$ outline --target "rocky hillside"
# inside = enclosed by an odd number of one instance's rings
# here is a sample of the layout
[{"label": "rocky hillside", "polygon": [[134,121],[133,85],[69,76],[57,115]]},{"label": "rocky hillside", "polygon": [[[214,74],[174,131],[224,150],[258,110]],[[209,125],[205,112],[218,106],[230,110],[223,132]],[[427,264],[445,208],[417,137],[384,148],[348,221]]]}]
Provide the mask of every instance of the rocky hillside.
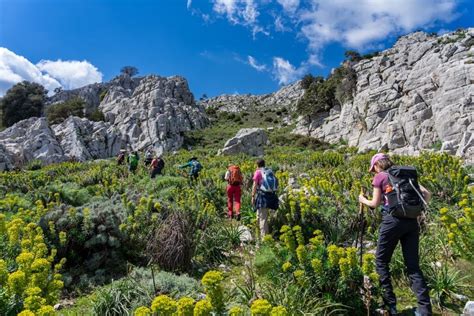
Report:
[{"label": "rocky hillside", "polygon": [[218,112],[228,112],[232,113],[243,112],[250,112],[255,110],[259,111],[272,110],[279,110],[283,108],[294,110],[297,103],[300,100],[304,93],[299,80],[298,82],[285,86],[276,92],[270,94],[258,95],[252,95],[248,94],[244,95],[223,95],[200,101],[200,104],[204,106],[207,109],[212,109]]},{"label": "rocky hillside", "polygon": [[92,111],[98,108],[105,114],[106,122],[93,122],[84,118],[70,117],[60,124],[50,126],[45,118],[31,118],[18,123],[0,133],[0,170],[9,169],[16,165],[20,165],[36,159],[49,163],[73,159],[82,161],[90,159],[106,158],[117,154],[122,147],[140,151],[150,149],[159,152],[179,149],[182,145],[184,132],[205,127],[208,121],[203,107],[196,104],[185,79],[181,77],[169,77],[149,76],[138,79],[120,76],[108,83],[91,85],[71,91],[62,91],[51,99],[51,103],[63,101],[79,96],[87,102],[86,111]]},{"label": "rocky hillside", "polygon": [[350,146],[357,146],[361,150],[385,148],[393,152],[412,154],[424,149],[440,149],[464,157],[472,164],[474,155],[474,28],[466,31],[459,31],[439,37],[420,32],[414,33],[400,38],[393,47],[382,52],[376,57],[356,63],[353,67],[357,74],[356,90],[352,100],[327,112],[319,113],[310,117],[301,117],[295,132],[300,134],[309,135],[328,142],[337,142],[344,139]]}]

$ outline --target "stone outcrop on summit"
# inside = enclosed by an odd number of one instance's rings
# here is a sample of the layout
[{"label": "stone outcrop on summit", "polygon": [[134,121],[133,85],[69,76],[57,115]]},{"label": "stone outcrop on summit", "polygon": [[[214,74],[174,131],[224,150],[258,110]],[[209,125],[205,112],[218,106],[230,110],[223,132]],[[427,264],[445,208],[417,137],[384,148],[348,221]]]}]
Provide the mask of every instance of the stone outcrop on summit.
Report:
[{"label": "stone outcrop on summit", "polygon": [[440,149],[466,158],[468,162],[472,162],[474,155],[474,28],[465,31],[452,33],[439,37],[420,32],[401,37],[393,47],[382,52],[376,57],[356,63],[353,67],[357,74],[357,87],[352,101],[347,102],[340,107],[311,117],[300,117],[295,133],[307,135],[329,142],[347,141],[349,145],[358,147],[361,151],[384,148],[392,152],[412,154],[424,149]]},{"label": "stone outcrop on summit", "polygon": [[207,125],[208,120],[203,107],[195,103],[193,96],[188,87],[187,81],[182,77],[175,76],[166,78],[157,76],[149,76],[142,79],[135,89],[125,89],[121,86],[111,86],[99,107],[105,115],[106,121],[118,128],[124,140],[134,150],[143,150],[152,149],[160,152],[180,149],[184,140],[183,133],[190,130],[203,128]]},{"label": "stone outcrop on summit", "polygon": [[229,112],[233,113],[247,111],[254,111],[277,110],[285,108],[293,111],[297,103],[303,95],[304,91],[301,86],[301,81],[296,82],[283,87],[276,92],[262,95],[252,95],[248,94],[244,95],[222,95],[200,101],[199,103],[207,109],[213,109],[219,112]]}]

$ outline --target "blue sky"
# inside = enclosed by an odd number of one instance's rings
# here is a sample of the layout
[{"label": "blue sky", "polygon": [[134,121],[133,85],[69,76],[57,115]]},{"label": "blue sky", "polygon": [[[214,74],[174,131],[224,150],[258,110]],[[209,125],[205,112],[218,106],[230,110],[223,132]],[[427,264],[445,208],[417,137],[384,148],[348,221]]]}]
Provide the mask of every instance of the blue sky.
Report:
[{"label": "blue sky", "polygon": [[0,94],[20,79],[34,80],[46,85],[50,90],[58,86],[71,88],[95,81],[108,80],[114,77],[124,65],[135,65],[141,74],[180,75],[186,77],[197,99],[204,93],[210,96],[226,93],[265,93],[277,90],[280,85],[296,80],[306,73],[327,75],[331,69],[341,62],[345,50],[351,48],[364,52],[382,49],[391,46],[399,35],[420,29],[432,32],[443,32],[463,27],[474,26],[474,1],[460,0],[274,0],[73,0],[0,0],[0,61]]}]

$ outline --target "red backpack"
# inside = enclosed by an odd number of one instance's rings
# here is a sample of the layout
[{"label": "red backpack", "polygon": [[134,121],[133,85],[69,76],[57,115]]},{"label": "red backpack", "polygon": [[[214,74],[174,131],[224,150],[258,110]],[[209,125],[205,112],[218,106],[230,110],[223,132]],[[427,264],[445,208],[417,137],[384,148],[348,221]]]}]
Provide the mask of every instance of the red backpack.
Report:
[{"label": "red backpack", "polygon": [[239,166],[234,166],[234,165],[229,167],[229,176],[228,180],[229,184],[234,185],[239,185],[243,183],[243,177],[241,172]]}]

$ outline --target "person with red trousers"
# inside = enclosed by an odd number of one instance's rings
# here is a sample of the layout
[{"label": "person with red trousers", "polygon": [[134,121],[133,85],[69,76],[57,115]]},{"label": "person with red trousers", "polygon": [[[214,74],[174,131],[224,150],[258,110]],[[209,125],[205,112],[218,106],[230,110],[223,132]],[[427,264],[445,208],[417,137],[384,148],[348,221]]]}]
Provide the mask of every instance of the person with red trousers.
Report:
[{"label": "person with red trousers", "polygon": [[[230,165],[225,175],[225,179],[228,183],[226,191],[227,191],[228,216],[231,220],[234,216],[235,219],[240,220],[241,196],[241,186],[243,182],[243,177],[241,172],[239,166],[234,165]],[[233,211],[235,207],[235,212]]]}]

